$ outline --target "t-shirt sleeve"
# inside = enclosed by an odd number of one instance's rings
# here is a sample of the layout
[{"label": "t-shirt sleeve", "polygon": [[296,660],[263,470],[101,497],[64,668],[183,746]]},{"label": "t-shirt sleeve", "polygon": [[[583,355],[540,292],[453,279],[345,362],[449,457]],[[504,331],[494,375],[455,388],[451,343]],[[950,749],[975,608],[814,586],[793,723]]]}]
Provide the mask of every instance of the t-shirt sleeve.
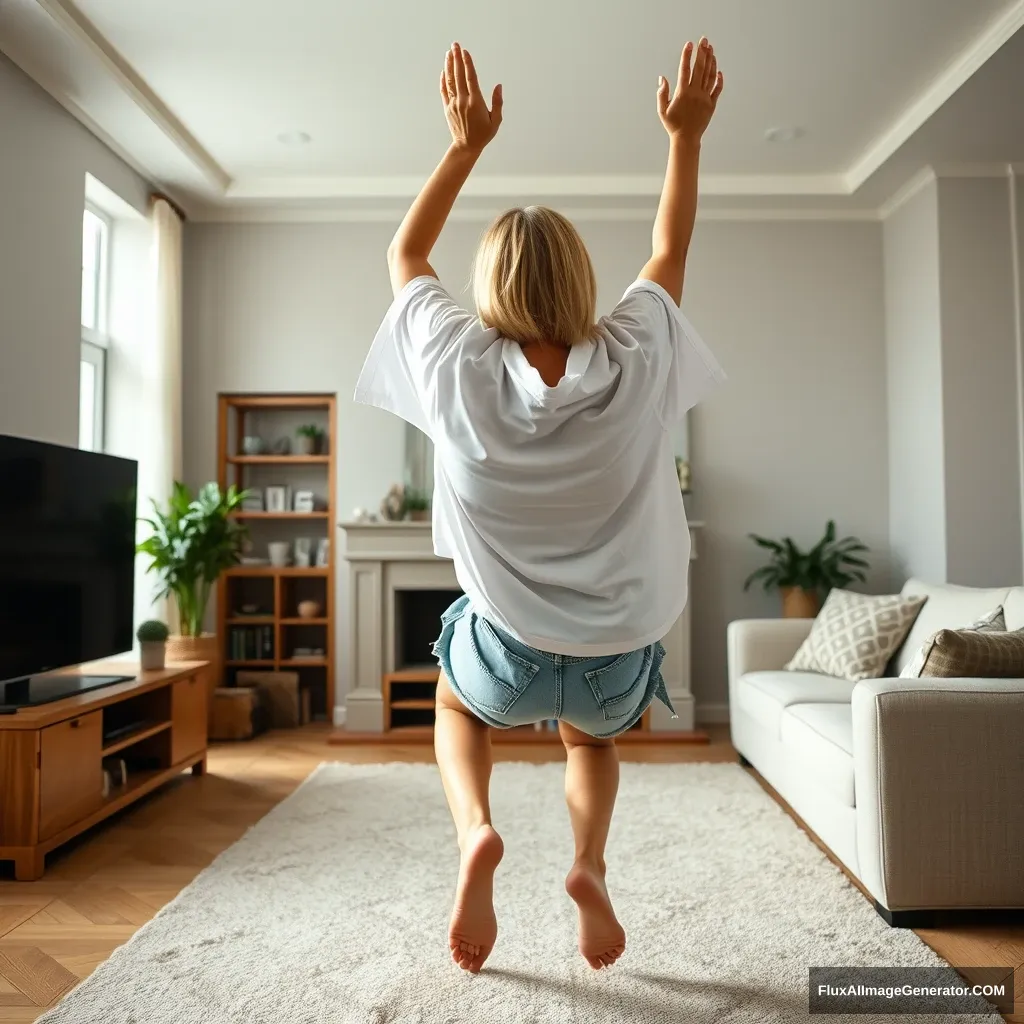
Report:
[{"label": "t-shirt sleeve", "polygon": [[437,379],[439,369],[447,357],[452,357],[463,334],[477,322],[475,317],[460,307],[435,277],[423,276],[409,281],[395,298],[375,336],[355,389],[355,401],[392,412],[433,438],[436,421]]},{"label": "t-shirt sleeve", "polygon": [[668,430],[681,423],[686,414],[725,381],[725,373],[705,343],[662,285],[640,278],[630,286],[605,322],[610,329],[627,334],[650,366],[654,380],[659,417]]}]

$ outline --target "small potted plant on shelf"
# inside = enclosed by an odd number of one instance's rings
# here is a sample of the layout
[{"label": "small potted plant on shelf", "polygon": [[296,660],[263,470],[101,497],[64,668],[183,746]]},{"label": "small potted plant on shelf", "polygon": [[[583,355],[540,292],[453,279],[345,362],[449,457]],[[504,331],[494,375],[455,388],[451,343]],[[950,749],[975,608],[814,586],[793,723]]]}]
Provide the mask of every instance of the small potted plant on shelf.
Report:
[{"label": "small potted plant on shelf", "polygon": [[410,521],[421,522],[428,521],[430,517],[430,500],[425,492],[407,487],[404,491],[404,511],[406,516]]},{"label": "small potted plant on shelf", "polygon": [[765,592],[778,587],[782,596],[784,617],[811,618],[817,615],[823,597],[831,588],[848,586],[853,581],[864,581],[868,562],[858,556],[869,549],[854,536],[836,540],[836,522],[829,520],[823,538],[808,552],[801,551],[789,536],[777,542],[754,534],[748,535],[758,546],[772,552],[769,563],[752,573],[745,582],[743,590],[748,590],[753,583],[762,582]]},{"label": "small potted plant on shelf", "polygon": [[302,426],[297,429],[298,443],[298,453],[301,455],[312,455],[317,453],[321,438],[323,433],[320,428],[315,425],[308,424]]},{"label": "small potted plant on shelf", "polygon": [[246,528],[235,517],[248,493],[233,486],[223,493],[216,483],[205,484],[194,497],[186,485],[175,482],[170,500],[164,510],[155,501],[153,517],[142,521],[151,528],[151,535],[138,545],[138,552],[151,558],[147,570],[158,577],[157,597],[172,597],[178,615],[179,633],[168,638],[168,653],[172,661],[206,661],[210,666],[206,673],[211,700],[214,687],[220,685],[220,657],[217,637],[203,629],[209,598],[220,574],[240,562],[247,536]]},{"label": "small potted plant on shelf", "polygon": [[166,645],[169,635],[169,630],[165,623],[157,620],[147,620],[140,625],[136,634],[140,644],[140,666],[143,671],[161,670],[165,667]]}]

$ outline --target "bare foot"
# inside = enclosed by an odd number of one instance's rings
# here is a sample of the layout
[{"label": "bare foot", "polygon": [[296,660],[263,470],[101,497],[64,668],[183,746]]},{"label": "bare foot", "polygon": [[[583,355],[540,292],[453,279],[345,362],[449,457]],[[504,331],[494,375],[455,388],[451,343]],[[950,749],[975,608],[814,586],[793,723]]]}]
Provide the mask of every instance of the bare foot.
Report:
[{"label": "bare foot", "polygon": [[503,855],[503,842],[492,826],[486,825],[474,830],[466,836],[462,845],[462,854],[453,912],[449,929],[449,944],[453,959],[460,967],[473,973],[478,973],[493,948],[497,932],[497,925],[493,904],[493,875]]},{"label": "bare foot", "polygon": [[625,933],[614,912],[606,887],[603,872],[592,866],[577,861],[567,876],[565,886],[568,895],[576,902],[579,912],[579,950],[593,969],[610,966],[621,956],[625,948]]}]

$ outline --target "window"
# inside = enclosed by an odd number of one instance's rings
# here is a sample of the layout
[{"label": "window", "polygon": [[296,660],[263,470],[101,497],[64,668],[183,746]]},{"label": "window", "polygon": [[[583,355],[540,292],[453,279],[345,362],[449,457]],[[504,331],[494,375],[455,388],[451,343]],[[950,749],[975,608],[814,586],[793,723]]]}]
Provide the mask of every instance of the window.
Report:
[{"label": "window", "polygon": [[106,357],[108,344],[107,327],[110,227],[110,221],[92,206],[86,206],[83,219],[82,283],[80,378],[79,447],[85,450],[102,451],[104,442]]}]

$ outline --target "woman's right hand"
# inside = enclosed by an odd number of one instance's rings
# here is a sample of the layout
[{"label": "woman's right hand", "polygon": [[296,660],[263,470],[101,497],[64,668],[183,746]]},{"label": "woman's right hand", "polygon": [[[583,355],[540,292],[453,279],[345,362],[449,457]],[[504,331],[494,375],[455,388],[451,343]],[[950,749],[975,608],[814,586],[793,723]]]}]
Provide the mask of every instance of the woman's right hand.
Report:
[{"label": "woman's right hand", "polygon": [[724,78],[718,67],[713,48],[706,38],[702,38],[695,48],[692,42],[687,43],[682,53],[675,92],[670,96],[669,85],[665,77],[660,78],[657,96],[659,117],[670,137],[677,137],[690,144],[698,144],[713,116],[724,85]]}]

